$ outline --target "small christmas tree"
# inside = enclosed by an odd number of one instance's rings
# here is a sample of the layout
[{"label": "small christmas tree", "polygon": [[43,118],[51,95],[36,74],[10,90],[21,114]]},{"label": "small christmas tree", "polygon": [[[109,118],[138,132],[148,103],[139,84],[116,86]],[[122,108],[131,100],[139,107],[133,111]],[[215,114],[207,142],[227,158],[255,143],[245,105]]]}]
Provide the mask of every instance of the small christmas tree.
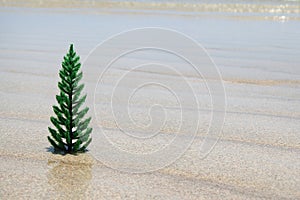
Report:
[{"label": "small christmas tree", "polygon": [[79,110],[81,106],[86,100],[86,94],[82,98],[80,94],[84,87],[84,84],[79,84],[79,82],[82,78],[82,72],[79,72],[81,65],[79,61],[80,57],[76,55],[76,53],[73,49],[73,44],[71,44],[68,52],[64,58],[62,65],[62,69],[58,72],[61,79],[58,83],[58,87],[60,90],[60,94],[55,97],[58,103],[58,106],[53,106],[53,110],[57,117],[51,117],[50,119],[56,130],[50,127],[47,128],[52,135],[47,137],[49,141],[54,148],[65,153],[69,153],[84,152],[91,141],[90,135],[92,131],[88,126],[91,120],[91,117],[84,119],[84,117],[90,108],[87,107],[81,110]]}]

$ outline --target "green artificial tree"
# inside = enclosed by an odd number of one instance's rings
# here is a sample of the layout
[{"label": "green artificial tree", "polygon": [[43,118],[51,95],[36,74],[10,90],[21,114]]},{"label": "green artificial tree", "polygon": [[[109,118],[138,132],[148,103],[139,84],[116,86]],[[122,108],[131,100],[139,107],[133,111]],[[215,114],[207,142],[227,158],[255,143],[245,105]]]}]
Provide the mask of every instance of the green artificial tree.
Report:
[{"label": "green artificial tree", "polygon": [[85,101],[87,95],[81,96],[81,92],[84,88],[84,84],[79,84],[79,82],[82,78],[83,74],[80,70],[81,65],[79,61],[80,57],[76,55],[76,53],[73,48],[73,44],[71,44],[68,52],[64,58],[62,64],[62,68],[59,72],[60,79],[62,79],[58,83],[58,87],[60,91],[60,95],[56,95],[58,106],[53,106],[53,110],[57,117],[51,117],[50,119],[55,128],[48,127],[49,133],[50,131],[52,137],[48,136],[49,141],[55,150],[61,151],[65,153],[69,153],[84,152],[91,141],[91,136],[92,128],[88,127],[88,126],[92,118],[84,118],[89,109],[88,107],[80,110],[80,108]]}]

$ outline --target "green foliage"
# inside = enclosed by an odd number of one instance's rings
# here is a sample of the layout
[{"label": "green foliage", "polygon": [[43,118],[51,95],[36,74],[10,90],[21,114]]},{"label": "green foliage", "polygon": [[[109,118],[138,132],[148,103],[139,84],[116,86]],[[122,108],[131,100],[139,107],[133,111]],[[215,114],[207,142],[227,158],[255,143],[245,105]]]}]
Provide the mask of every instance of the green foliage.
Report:
[{"label": "green foliage", "polygon": [[51,135],[52,136],[48,136],[48,140],[55,149],[56,150],[61,151],[65,153],[69,153],[84,152],[91,141],[90,135],[92,131],[88,126],[90,122],[91,118],[84,118],[90,108],[87,107],[81,110],[80,108],[86,99],[86,95],[81,97],[81,92],[85,85],[79,83],[82,78],[82,73],[80,70],[81,65],[79,61],[80,57],[76,55],[76,53],[73,49],[73,44],[71,44],[68,52],[64,58],[62,64],[62,68],[59,72],[60,82],[58,82],[58,87],[60,90],[60,94],[55,97],[59,106],[53,106],[53,110],[56,116],[56,117],[51,116],[50,120],[55,128],[47,127]]}]

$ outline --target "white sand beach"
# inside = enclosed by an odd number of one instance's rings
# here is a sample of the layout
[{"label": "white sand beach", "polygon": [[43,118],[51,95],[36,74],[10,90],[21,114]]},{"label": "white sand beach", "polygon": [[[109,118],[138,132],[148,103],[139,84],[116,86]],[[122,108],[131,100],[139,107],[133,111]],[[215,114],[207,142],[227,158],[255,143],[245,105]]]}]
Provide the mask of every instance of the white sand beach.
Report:
[{"label": "white sand beach", "polygon": [[[52,4],[16,1],[1,1],[0,14],[0,128],[0,160],[0,199],[188,199],[300,199],[300,16],[300,8],[299,1],[290,3],[279,12],[266,12],[283,4],[280,0],[272,4],[268,1],[263,1],[267,6],[254,5],[249,7],[241,6],[231,7],[222,1],[216,1],[215,4],[222,3],[220,12],[211,5],[180,8],[180,4],[150,4],[111,3],[103,3],[96,1],[92,4],[79,5],[78,1],[53,1]],[[142,137],[148,134],[147,124],[152,121],[159,125],[162,115],[149,113],[149,107],[155,103],[167,106],[167,124],[159,132],[156,138],[149,142],[130,140],[119,128],[110,110],[110,95],[116,85],[116,81],[125,73],[129,71],[128,66],[141,64],[145,62],[164,62],[172,59],[166,55],[160,55],[159,60],[152,60],[158,56],[154,53],[145,55],[137,53],[116,64],[106,74],[102,85],[95,90],[88,90],[88,99],[86,103],[90,108],[90,116],[98,115],[92,120],[93,134],[93,144],[88,152],[77,156],[53,154],[46,138],[49,134],[47,127],[51,125],[49,118],[53,115],[52,106],[56,104],[55,97],[57,93],[58,71],[69,44],[73,43],[83,62],[94,47],[108,38],[123,31],[144,27],[158,27],[176,30],[189,36],[201,44],[207,51],[219,69],[226,94],[226,114],[221,137],[211,152],[204,158],[199,157],[199,150],[209,128],[212,107],[205,81],[215,81],[201,79],[190,69],[178,61],[170,60],[180,69],[187,81],[195,90],[195,94],[199,100],[199,110],[195,109],[189,101],[183,103],[184,107],[180,110],[173,95],[158,87],[144,88],[128,107],[128,100],[120,93],[113,106],[119,120],[125,107],[129,109],[136,124],[123,121],[122,127],[134,135]],[[190,141],[189,123],[193,122],[196,111],[199,112],[200,122],[191,146],[177,159],[169,165],[147,173],[131,173],[130,163],[121,162],[119,155],[110,155],[108,150],[109,142],[103,139],[103,132],[108,135],[115,146],[133,154],[155,152],[163,144],[175,137]],[[192,99],[193,95],[185,90],[180,76],[161,69],[149,68],[129,74],[128,81],[121,82],[120,91],[130,91],[140,80],[169,84],[179,96]],[[87,87],[95,88],[102,66],[91,68],[83,63],[84,81]],[[121,48],[123,44],[118,44],[98,59],[109,57],[113,48]],[[110,157],[109,161],[98,160],[103,155]],[[184,121],[179,118],[181,110],[185,113]],[[176,131],[181,122],[185,128]],[[191,55],[198,56],[191,48]],[[249,9],[242,12],[238,9]],[[120,172],[116,167],[125,170]]]}]

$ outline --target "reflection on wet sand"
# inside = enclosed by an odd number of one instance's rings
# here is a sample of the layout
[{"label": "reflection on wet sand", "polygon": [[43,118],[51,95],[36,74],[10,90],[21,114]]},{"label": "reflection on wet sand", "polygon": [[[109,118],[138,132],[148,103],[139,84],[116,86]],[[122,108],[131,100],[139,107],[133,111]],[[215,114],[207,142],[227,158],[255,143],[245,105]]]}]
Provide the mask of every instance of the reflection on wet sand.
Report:
[{"label": "reflection on wet sand", "polygon": [[68,155],[64,156],[58,155],[54,155],[48,160],[48,164],[51,168],[47,175],[48,183],[53,187],[56,192],[57,197],[61,198],[74,199],[84,199],[87,191],[90,185],[90,182],[92,178],[92,172],[91,172],[93,164],[91,157],[88,155],[80,155],[76,156]]},{"label": "reflection on wet sand", "polygon": [[135,179],[131,177],[133,174],[121,173],[116,170],[105,167],[101,163],[96,161],[90,154],[68,155],[58,155],[52,154],[48,160],[48,165],[50,169],[47,174],[48,183],[50,188],[48,193],[54,194],[53,199],[135,199],[138,191],[138,186]]}]

